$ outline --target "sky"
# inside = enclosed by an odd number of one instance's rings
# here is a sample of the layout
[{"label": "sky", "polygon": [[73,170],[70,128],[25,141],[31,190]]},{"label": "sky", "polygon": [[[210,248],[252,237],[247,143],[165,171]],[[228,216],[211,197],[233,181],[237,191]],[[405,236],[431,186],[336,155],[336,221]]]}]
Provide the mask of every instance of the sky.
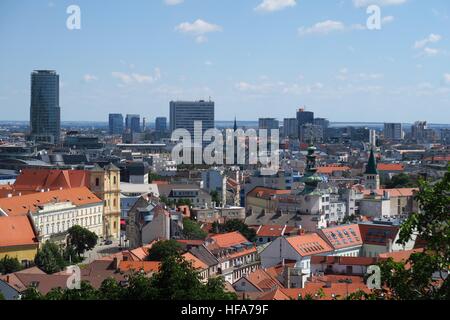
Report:
[{"label": "sky", "polygon": [[[30,72],[36,69],[55,69],[60,75],[60,107],[63,121],[107,121],[108,113],[137,113],[151,121],[158,116],[168,116],[170,100],[213,100],[216,104],[216,120],[256,120],[260,117],[291,118],[301,106],[331,121],[390,122],[410,122],[426,120],[432,123],[450,123],[450,0],[167,0],[0,0],[0,120],[28,120],[30,101]],[[377,5],[380,10],[381,30],[371,30],[367,27],[368,5]],[[66,23],[72,12],[66,13],[70,4],[80,7],[80,29],[69,29]]]}]

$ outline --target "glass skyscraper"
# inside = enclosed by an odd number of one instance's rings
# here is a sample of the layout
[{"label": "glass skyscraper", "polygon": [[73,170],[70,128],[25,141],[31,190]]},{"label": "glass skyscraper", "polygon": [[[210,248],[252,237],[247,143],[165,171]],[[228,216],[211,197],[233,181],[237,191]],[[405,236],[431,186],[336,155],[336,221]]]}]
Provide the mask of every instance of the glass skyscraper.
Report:
[{"label": "glass skyscraper", "polygon": [[109,133],[113,135],[118,135],[123,133],[124,129],[124,122],[123,115],[121,114],[109,114]]},{"label": "glass skyscraper", "polygon": [[59,76],[55,71],[49,70],[36,70],[31,73],[31,94],[30,117],[30,136],[33,141],[40,142],[51,143],[55,144],[60,142],[60,117],[59,94]]},{"label": "glass skyscraper", "polygon": [[126,129],[127,133],[139,133],[141,132],[140,119],[140,115],[134,114],[129,114],[127,115],[126,116],[126,121],[125,119]]}]

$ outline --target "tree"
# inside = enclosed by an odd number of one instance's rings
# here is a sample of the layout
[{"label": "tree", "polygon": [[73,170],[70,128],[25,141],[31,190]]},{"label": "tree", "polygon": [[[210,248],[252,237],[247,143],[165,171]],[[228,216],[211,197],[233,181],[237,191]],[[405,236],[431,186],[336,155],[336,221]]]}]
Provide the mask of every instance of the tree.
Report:
[{"label": "tree", "polygon": [[166,241],[160,241],[156,243],[149,249],[147,258],[145,259],[148,261],[162,261],[163,257],[174,256],[179,255],[182,249],[182,248],[181,244],[174,240],[168,240]]},{"label": "tree", "polygon": [[6,300],[3,294],[0,292],[0,301],[5,300]]},{"label": "tree", "polygon": [[104,280],[101,285],[98,291],[99,291],[98,298],[101,300],[119,300],[123,299],[125,292],[124,288],[113,278],[109,278],[105,280]]},{"label": "tree", "polygon": [[207,237],[207,233],[201,229],[200,224],[188,218],[184,218],[183,221],[183,234],[186,239],[193,240],[203,240]]},{"label": "tree", "polygon": [[75,225],[68,230],[68,245],[73,247],[80,258],[86,251],[93,249],[96,245],[98,240],[98,236],[94,233],[78,225]]},{"label": "tree", "polygon": [[384,287],[377,294],[388,299],[407,300],[434,299],[450,299],[450,278],[445,276],[443,271],[448,271],[450,263],[450,216],[449,212],[450,204],[450,168],[442,180],[433,186],[424,181],[420,181],[420,190],[416,196],[420,209],[418,213],[413,213],[401,227],[398,243],[403,245],[415,236],[425,241],[426,245],[423,252],[415,253],[404,263],[395,262],[391,259],[380,264],[382,280]]},{"label": "tree", "polygon": [[23,268],[21,264],[17,258],[13,258],[6,255],[0,261],[0,274],[7,274],[16,272],[22,270]]},{"label": "tree", "polygon": [[396,175],[395,175],[390,179],[389,179],[385,182],[386,188],[390,189],[399,188],[410,188],[417,187],[417,182],[411,178],[411,176],[407,174],[403,173],[400,174]]},{"label": "tree", "polygon": [[49,274],[55,273],[61,271],[67,264],[63,257],[61,250],[57,244],[47,241],[43,245],[39,250],[35,258],[35,263],[40,269]]},{"label": "tree", "polygon": [[212,202],[215,202],[218,206],[222,201],[221,199],[218,191],[214,190],[215,191],[211,191],[210,195],[212,199]]},{"label": "tree", "polygon": [[243,222],[239,220],[233,219],[235,220],[230,220],[226,221],[223,225],[217,222],[213,223],[212,230],[217,233],[225,233],[238,231],[239,232],[247,239],[253,243],[256,239],[256,231],[253,229],[249,227]]}]

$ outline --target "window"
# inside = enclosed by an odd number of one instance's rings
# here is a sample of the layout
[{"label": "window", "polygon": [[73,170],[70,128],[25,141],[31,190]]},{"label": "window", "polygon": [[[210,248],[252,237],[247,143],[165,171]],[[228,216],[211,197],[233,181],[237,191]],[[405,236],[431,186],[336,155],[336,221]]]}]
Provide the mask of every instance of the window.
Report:
[{"label": "window", "polygon": [[97,186],[98,187],[100,183],[100,182],[99,178],[96,178],[95,181],[95,186]]},{"label": "window", "polygon": [[116,185],[117,183],[117,178],[115,175],[113,178],[113,184]]}]

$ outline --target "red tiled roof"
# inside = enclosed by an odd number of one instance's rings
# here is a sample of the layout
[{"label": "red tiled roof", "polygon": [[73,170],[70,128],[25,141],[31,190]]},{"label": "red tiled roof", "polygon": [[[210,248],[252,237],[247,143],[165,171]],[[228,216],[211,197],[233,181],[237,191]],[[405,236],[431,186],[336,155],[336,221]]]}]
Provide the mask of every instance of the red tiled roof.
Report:
[{"label": "red tiled roof", "polygon": [[192,264],[192,267],[197,270],[203,270],[208,269],[208,266],[202,261],[190,253],[188,252],[184,254],[183,255],[184,259]]},{"label": "red tiled roof", "polygon": [[400,251],[396,252],[384,253],[379,254],[379,257],[383,259],[387,259],[391,258],[396,262],[404,262],[408,260],[412,254],[424,252],[424,250],[422,249],[413,249],[415,250]]},{"label": "red tiled roof", "polygon": [[14,184],[14,189],[17,190],[30,191],[35,192],[44,189],[57,190],[61,188],[66,189],[80,187],[89,187],[89,171],[81,170],[59,170],[37,169],[24,169],[17,178]]},{"label": "red tiled roof", "polygon": [[319,235],[315,233],[310,233],[312,234],[308,234],[287,238],[286,237],[286,241],[302,256],[310,256],[314,255],[328,252],[333,251],[333,248],[326,243]]},{"label": "red tiled roof", "polygon": [[336,264],[341,265],[364,266],[368,266],[373,265],[377,263],[379,259],[371,257],[355,257],[335,256],[312,256],[311,259],[311,264],[325,264],[329,265]]},{"label": "red tiled roof", "polygon": [[360,233],[364,244],[369,244],[382,246],[386,246],[389,242],[389,240],[394,241],[399,231],[399,227],[397,226],[384,225],[370,224],[365,224],[361,223],[363,224],[359,224]]},{"label": "red tiled roof", "polygon": [[283,287],[281,283],[275,278],[270,275],[269,273],[262,269],[257,269],[256,271],[252,272],[245,276],[245,278],[257,288],[262,291],[267,291]]},{"label": "red tiled roof", "polygon": [[402,164],[388,163],[379,163],[377,166],[377,170],[380,171],[398,171],[402,172],[404,171],[404,167]]},{"label": "red tiled roof", "polygon": [[277,195],[287,195],[291,194],[291,190],[280,190],[268,188],[261,187],[257,187],[255,188],[249,192],[247,196],[259,198],[270,199],[272,196]]},{"label": "red tiled roof", "polygon": [[275,301],[290,300],[290,297],[289,297],[281,290],[277,288],[277,289],[267,293],[260,296],[257,300],[268,301]]},{"label": "red tiled roof", "polygon": [[210,236],[210,240],[212,240],[218,247],[223,248],[228,248],[232,246],[237,245],[244,243],[249,242],[242,234],[237,231],[236,232],[232,232],[223,234],[218,234]]},{"label": "red tiled roof", "polygon": [[319,235],[321,235],[330,245],[336,249],[340,249],[349,247],[360,246],[363,244],[359,228],[357,224],[350,225],[346,225],[333,227],[319,230]]},{"label": "red tiled roof", "polygon": [[82,187],[78,188],[75,188],[63,190],[58,190],[54,191],[33,193],[31,194],[0,199],[0,208],[8,215],[24,215],[29,212],[33,213],[37,212],[40,206],[51,203],[60,202],[70,202],[77,206],[80,206],[90,204],[101,203],[102,201],[86,187]]},{"label": "red tiled roof", "polygon": [[350,171],[351,169],[351,168],[347,166],[337,165],[329,165],[327,166],[318,167],[317,169],[317,172],[321,174],[332,174],[335,172],[341,172]]},{"label": "red tiled roof", "polygon": [[[416,188],[398,188],[394,189],[381,189],[373,190],[374,193],[379,196],[383,196],[384,192],[388,192],[391,198],[392,197],[411,197],[415,194],[413,193],[420,190]],[[370,190],[365,190],[364,193],[366,195],[370,195],[372,191]]]},{"label": "red tiled roof", "polygon": [[120,272],[128,272],[133,271],[137,272],[144,271],[145,273],[149,273],[158,272],[161,263],[157,261],[120,261],[119,264],[119,268]]},{"label": "red tiled roof", "polygon": [[37,235],[28,216],[24,215],[25,216],[0,216],[0,247],[20,246],[29,245],[38,245]]},{"label": "red tiled roof", "polygon": [[279,237],[283,235],[283,231],[285,230],[285,226],[275,225],[261,225],[257,230],[257,236],[262,237]]}]

